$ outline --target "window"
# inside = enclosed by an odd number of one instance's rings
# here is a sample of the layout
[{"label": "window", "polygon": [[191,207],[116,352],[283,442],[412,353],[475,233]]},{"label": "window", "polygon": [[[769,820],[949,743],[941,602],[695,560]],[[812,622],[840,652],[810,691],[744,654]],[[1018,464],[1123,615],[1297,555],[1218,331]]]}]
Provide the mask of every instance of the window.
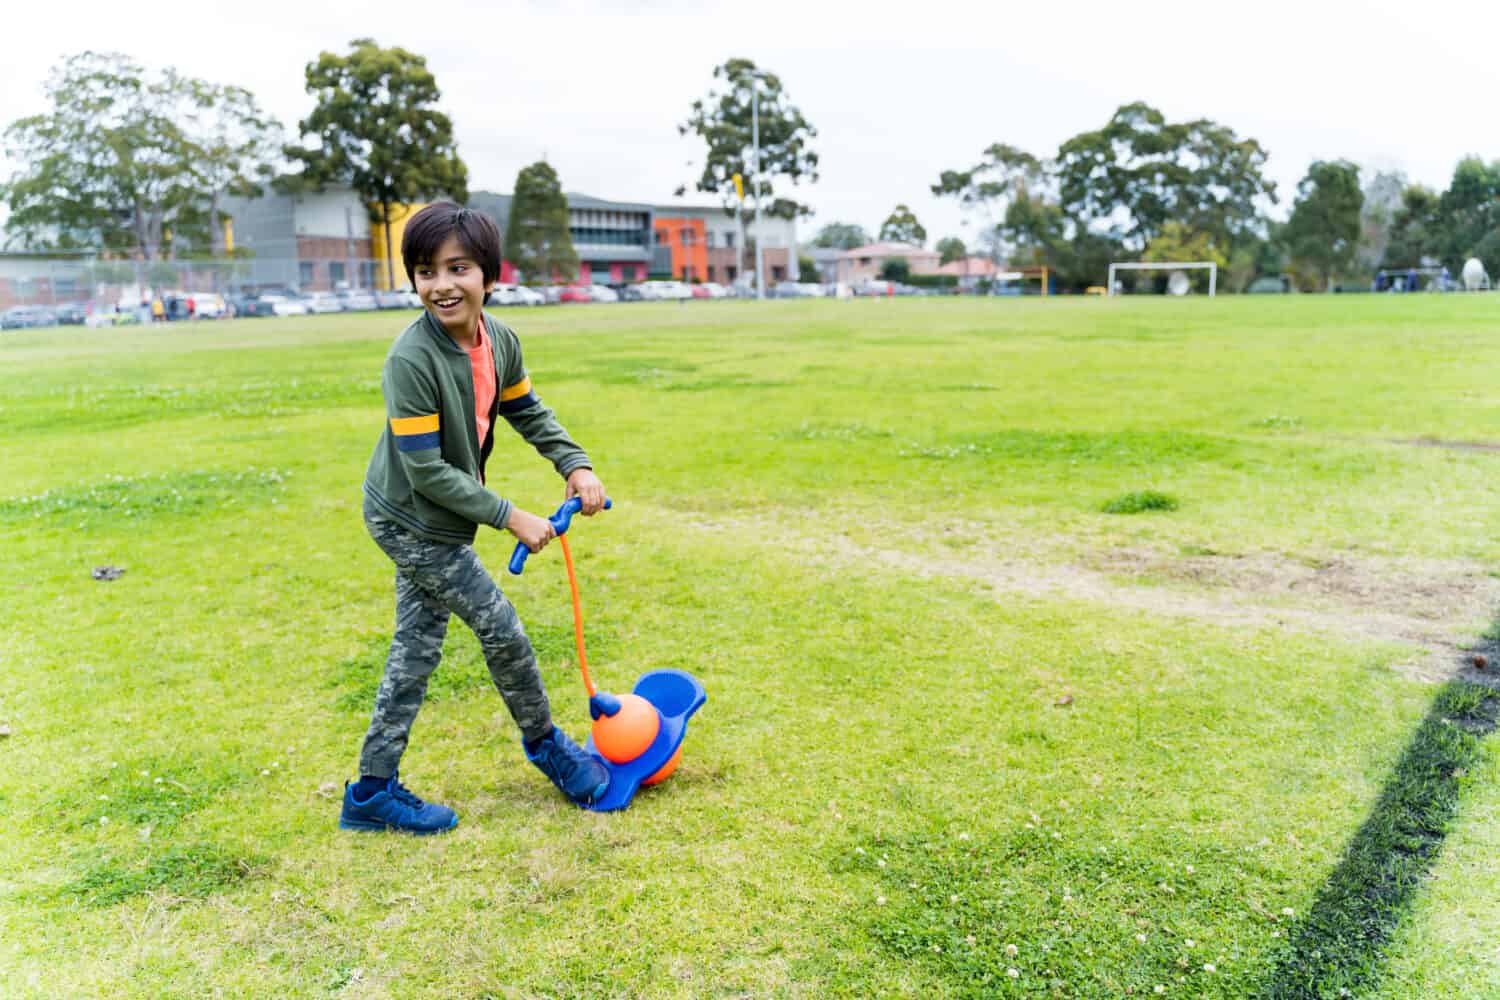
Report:
[{"label": "window", "polygon": [[710,264],[707,269],[709,282],[713,282],[717,280],[716,275],[716,268]]},{"label": "window", "polygon": [[704,236],[704,246],[707,248],[714,248],[714,234],[712,230],[706,230]]},{"label": "window", "polygon": [[724,235],[724,246],[729,249],[735,248],[736,244],[736,235],[732,232],[726,232]]},{"label": "window", "polygon": [[786,271],[785,267],[775,266],[772,269],[772,280],[779,282],[785,280],[786,275]]},{"label": "window", "polygon": [[301,261],[299,264],[299,281],[302,286],[309,286],[315,281],[315,263],[311,261]]},{"label": "window", "polygon": [[345,263],[341,261],[331,261],[328,265],[330,281],[336,286],[346,281],[345,270]]},{"label": "window", "polygon": [[728,266],[726,269],[727,280],[732,283],[737,278],[738,270],[735,266]]}]

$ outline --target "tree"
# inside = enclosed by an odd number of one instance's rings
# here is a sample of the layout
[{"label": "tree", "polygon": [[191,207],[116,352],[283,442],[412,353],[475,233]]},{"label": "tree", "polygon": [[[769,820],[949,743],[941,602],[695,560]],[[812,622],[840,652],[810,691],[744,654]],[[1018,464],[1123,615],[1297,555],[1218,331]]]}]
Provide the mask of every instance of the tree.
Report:
[{"label": "tree", "polygon": [[847,250],[866,245],[872,242],[865,230],[860,225],[840,222],[832,222],[823,226],[813,240],[812,245],[818,248]]},{"label": "tree", "polygon": [[182,96],[175,73],[148,79],[143,68],[122,54],[86,52],[70,57],[52,71],[44,88],[52,111],[14,121],[5,132],[6,155],[21,165],[0,190],[11,211],[6,228],[27,247],[92,248],[129,251],[136,259],[149,260],[160,254],[165,233],[198,199],[192,143],[170,111]]},{"label": "tree", "polygon": [[[1206,232],[1194,231],[1180,222],[1168,222],[1142,253],[1142,260],[1149,262],[1212,262],[1218,266],[1219,271],[1225,271],[1228,261],[1226,255],[1214,244],[1212,236]],[[1195,286],[1207,286],[1207,276],[1201,271],[1195,271],[1191,277]]]},{"label": "tree", "polygon": [[1377,171],[1363,187],[1364,200],[1361,211],[1361,237],[1357,255],[1360,265],[1366,270],[1373,271],[1380,266],[1389,240],[1395,215],[1401,206],[1403,193],[1408,186],[1406,176],[1399,171]]},{"label": "tree", "polygon": [[217,85],[198,80],[181,80],[181,90],[187,101],[186,118],[192,138],[194,167],[209,195],[208,227],[213,257],[224,256],[225,245],[221,205],[224,195],[255,197],[262,192],[262,182],[270,179],[283,146],[281,125],[264,115],[250,92],[234,85]]},{"label": "tree", "polygon": [[391,222],[404,216],[410,203],[442,197],[467,201],[467,170],[456,151],[450,118],[433,109],[441,95],[424,58],[399,47],[384,49],[368,38],[351,41],[351,51],[346,57],[325,51],[305,67],[306,89],[317,101],[313,113],[298,124],[302,137],[315,139],[315,145],[287,147],[286,155],[301,164],[301,173],[283,180],[283,187],[321,189],[330,184],[348,184],[365,201],[371,221],[385,227],[389,284],[395,287],[394,250],[391,244]]},{"label": "tree", "polygon": [[1439,242],[1439,211],[1440,199],[1437,193],[1420,185],[1410,185],[1402,192],[1400,205],[1394,212],[1387,242],[1382,259],[1382,266],[1388,268],[1408,268],[1420,265],[1424,257],[1436,254]]},{"label": "tree", "polygon": [[1254,139],[1241,139],[1232,129],[1207,119],[1172,124],[1154,107],[1140,102],[1121,106],[1103,129],[1076,135],[1061,145],[1054,165],[1060,202],[1073,217],[1117,228],[1127,250],[1141,251],[1172,220],[1210,234],[1217,246],[1228,248],[1263,229],[1259,203],[1275,200],[1274,185],[1262,175],[1267,153]]},{"label": "tree", "polygon": [[908,261],[901,257],[895,257],[885,260],[881,267],[880,274],[883,280],[901,283],[908,281],[910,274],[910,266]]},{"label": "tree", "polygon": [[798,256],[798,281],[804,283],[822,283],[822,276],[814,259],[808,256]]},{"label": "tree", "polygon": [[[694,133],[705,141],[707,148],[703,169],[695,184],[696,190],[719,195],[728,213],[746,219],[758,208],[760,213],[789,219],[810,214],[810,207],[778,193],[778,185],[817,181],[818,154],[810,147],[818,132],[788,100],[778,75],[759,69],[751,59],[734,58],[715,68],[713,76],[723,89],[711,89],[706,97],[693,101],[688,119],[679,125],[680,134]],[[753,160],[752,127],[752,92],[756,94],[759,151],[758,171]],[[742,177],[747,202],[738,199],[733,178],[737,174]],[[686,184],[675,192],[680,196],[686,191]]]},{"label": "tree", "polygon": [[965,259],[968,255],[967,247],[962,239],[955,237],[948,237],[937,242],[936,249],[940,255],[940,264],[946,264],[951,262]]},{"label": "tree", "polygon": [[1363,202],[1358,167],[1351,162],[1341,161],[1315,161],[1299,184],[1296,202],[1284,230],[1284,238],[1295,262],[1315,272],[1321,278],[1322,287],[1331,287],[1334,276],[1348,271],[1353,265],[1360,235],[1360,213]]},{"label": "tree", "polygon": [[1496,254],[1496,230],[1500,228],[1500,162],[1487,163],[1476,157],[1467,157],[1456,166],[1448,189],[1440,196],[1438,208],[1439,226],[1435,254],[1457,275],[1467,257],[1478,256],[1492,275],[1500,265],[1500,255]]},{"label": "tree", "polygon": [[884,241],[891,241],[905,243],[920,247],[925,243],[926,231],[909,208],[904,204],[898,204],[882,225],[879,238]]},{"label": "tree", "polygon": [[555,275],[576,276],[579,271],[579,259],[572,242],[569,228],[567,200],[555,170],[544,160],[523,168],[517,176],[506,235],[507,256],[528,282],[552,280]]}]

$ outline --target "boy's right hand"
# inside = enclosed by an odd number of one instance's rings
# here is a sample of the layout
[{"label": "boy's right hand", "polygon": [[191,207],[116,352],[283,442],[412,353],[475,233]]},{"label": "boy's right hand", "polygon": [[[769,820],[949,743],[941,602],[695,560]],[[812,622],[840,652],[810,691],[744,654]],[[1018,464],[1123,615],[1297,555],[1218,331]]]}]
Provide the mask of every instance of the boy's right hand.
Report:
[{"label": "boy's right hand", "polygon": [[519,508],[513,508],[506,523],[506,529],[516,537],[533,554],[539,552],[556,534],[553,526],[549,520],[529,513]]}]

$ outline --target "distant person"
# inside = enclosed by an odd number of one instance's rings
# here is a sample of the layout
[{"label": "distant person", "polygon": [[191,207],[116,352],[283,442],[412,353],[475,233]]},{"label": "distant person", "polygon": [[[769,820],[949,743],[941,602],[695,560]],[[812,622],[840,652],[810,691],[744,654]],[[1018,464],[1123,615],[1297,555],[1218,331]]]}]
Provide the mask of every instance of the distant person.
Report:
[{"label": "distant person", "polygon": [[589,459],[533,391],[516,334],[486,314],[482,306],[499,278],[500,232],[487,215],[441,201],[419,211],[405,227],[401,250],[408,277],[424,307],[422,315],[397,337],[385,360],[381,383],[388,416],[364,480],[364,519],[370,535],[396,565],[396,629],[360,757],[360,780],[345,787],[340,827],[357,830],[403,830],[424,835],[451,829],[458,821],[453,809],[417,798],[398,781],[398,768],[431,674],[439,663],[450,615],[457,614],[477,635],[491,676],[520,730],[525,755],[572,801],[587,805],[607,791],[609,772],[555,725],[532,647],[514,608],[485,569],[472,546],[478,526],[507,530],[535,553],[556,536],[552,524],[486,488],[486,460],[494,443],[494,423],[500,416],[554,466],[566,482],[565,497],[579,497],[585,516],[602,510],[606,492]]},{"label": "distant person", "polygon": [[166,310],[165,303],[158,295],[151,300],[151,311],[152,321],[156,323],[164,322],[166,318]]}]

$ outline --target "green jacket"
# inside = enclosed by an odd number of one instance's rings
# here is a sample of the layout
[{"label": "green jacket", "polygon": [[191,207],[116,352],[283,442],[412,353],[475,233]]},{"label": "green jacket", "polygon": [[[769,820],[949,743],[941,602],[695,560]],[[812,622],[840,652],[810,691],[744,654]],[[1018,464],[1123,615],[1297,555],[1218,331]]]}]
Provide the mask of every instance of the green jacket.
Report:
[{"label": "green jacket", "polygon": [[473,376],[468,355],[426,310],[396,339],[386,359],[381,379],[388,420],[370,460],[363,490],[377,511],[425,538],[445,543],[472,544],[479,523],[503,529],[513,508],[512,502],[485,488],[484,466],[493,445],[496,416],[501,416],[565,477],[577,468],[591,466],[588,458],[532,390],[517,335],[485,313],[484,320],[494,355],[497,388],[486,441],[477,438]]}]

